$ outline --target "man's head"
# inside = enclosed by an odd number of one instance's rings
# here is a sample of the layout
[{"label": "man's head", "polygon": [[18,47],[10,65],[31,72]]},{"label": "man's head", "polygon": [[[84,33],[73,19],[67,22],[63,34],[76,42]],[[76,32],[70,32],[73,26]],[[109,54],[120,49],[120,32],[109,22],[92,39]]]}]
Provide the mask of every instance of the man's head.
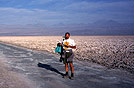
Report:
[{"label": "man's head", "polygon": [[68,33],[67,31],[65,34],[65,39],[69,39],[70,35],[69,31]]}]

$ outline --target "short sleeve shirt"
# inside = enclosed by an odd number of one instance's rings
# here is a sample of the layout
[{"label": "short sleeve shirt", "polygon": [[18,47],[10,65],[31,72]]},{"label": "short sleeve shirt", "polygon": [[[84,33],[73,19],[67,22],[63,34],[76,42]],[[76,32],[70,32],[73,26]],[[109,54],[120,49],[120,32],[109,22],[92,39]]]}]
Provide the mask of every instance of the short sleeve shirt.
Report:
[{"label": "short sleeve shirt", "polygon": [[68,38],[70,39],[65,39],[62,41],[64,47],[62,48],[67,49],[73,49],[69,47],[65,47],[64,45],[76,46],[75,42],[73,41],[75,40]]}]

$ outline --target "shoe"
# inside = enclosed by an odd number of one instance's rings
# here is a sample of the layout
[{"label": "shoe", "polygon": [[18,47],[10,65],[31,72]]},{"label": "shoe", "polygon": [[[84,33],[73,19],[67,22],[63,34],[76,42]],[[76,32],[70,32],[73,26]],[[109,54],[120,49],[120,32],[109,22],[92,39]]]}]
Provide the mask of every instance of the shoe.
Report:
[{"label": "shoe", "polygon": [[72,79],[73,81],[74,77],[74,73],[71,73],[71,75],[70,79]]},{"label": "shoe", "polygon": [[66,74],[62,77],[65,78],[69,78],[68,72],[66,72]]},{"label": "shoe", "polygon": [[65,78],[69,78],[69,75],[64,75],[66,76],[62,76]]}]

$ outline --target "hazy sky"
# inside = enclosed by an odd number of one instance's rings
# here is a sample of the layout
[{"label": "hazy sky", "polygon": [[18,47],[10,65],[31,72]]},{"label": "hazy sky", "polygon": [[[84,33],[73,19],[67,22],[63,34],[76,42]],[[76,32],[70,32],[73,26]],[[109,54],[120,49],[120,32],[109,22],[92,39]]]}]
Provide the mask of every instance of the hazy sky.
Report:
[{"label": "hazy sky", "polygon": [[67,24],[83,24],[92,23],[98,20],[103,20],[101,19],[110,20],[108,19],[117,21],[121,23],[134,23],[134,0],[0,0],[0,24],[36,24],[53,25],[60,24],[58,25]]}]

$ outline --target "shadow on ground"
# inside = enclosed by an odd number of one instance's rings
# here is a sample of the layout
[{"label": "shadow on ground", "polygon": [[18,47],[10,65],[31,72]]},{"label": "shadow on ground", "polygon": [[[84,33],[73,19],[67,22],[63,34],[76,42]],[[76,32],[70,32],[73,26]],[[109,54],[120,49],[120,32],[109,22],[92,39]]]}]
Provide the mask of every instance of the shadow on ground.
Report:
[{"label": "shadow on ground", "polygon": [[45,68],[46,70],[50,70],[51,71],[56,72],[56,73],[61,75],[64,76],[64,74],[60,72],[56,69],[54,68],[50,65],[46,64],[38,63],[38,65],[37,63],[38,67]]}]

